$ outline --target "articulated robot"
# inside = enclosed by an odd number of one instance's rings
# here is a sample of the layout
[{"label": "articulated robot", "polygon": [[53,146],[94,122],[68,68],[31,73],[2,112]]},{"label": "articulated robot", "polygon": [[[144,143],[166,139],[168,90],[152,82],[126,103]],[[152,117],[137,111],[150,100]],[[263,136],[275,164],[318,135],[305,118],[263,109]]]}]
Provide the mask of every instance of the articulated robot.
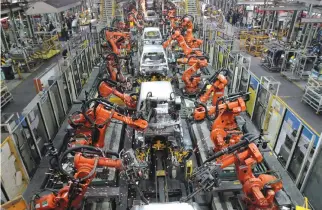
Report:
[{"label": "articulated robot", "polygon": [[128,53],[132,52],[131,51],[131,42],[130,33],[126,32],[120,32],[110,28],[107,28],[107,30],[105,30],[105,35],[106,39],[110,46],[112,50],[116,55],[120,55],[122,50],[124,50]]},{"label": "articulated robot", "polygon": [[110,76],[110,79],[115,82],[125,83],[126,81],[126,79],[122,73],[121,68],[120,70],[119,59],[117,55],[118,54],[112,53],[108,53],[105,57],[105,58],[107,62],[107,69]]},{"label": "articulated robot", "polygon": [[[174,30],[172,34],[169,39],[162,44],[164,48],[166,48],[170,45],[173,40],[176,40],[183,51],[184,55],[188,58],[185,59],[188,59],[190,55],[191,56],[194,55],[198,56],[202,56],[203,54],[202,52],[198,50],[194,50],[188,46],[183,35],[181,34],[180,30]],[[187,63],[187,62],[188,61],[184,62]]]},{"label": "articulated robot", "polygon": [[180,31],[178,30],[177,30],[173,32],[169,39],[162,44],[163,46],[163,48],[167,48],[171,43],[174,40],[176,40],[181,48],[182,48],[184,54],[187,56],[192,53],[193,50],[189,47],[185,41],[183,36],[182,36]]},{"label": "articulated robot", "polygon": [[[204,165],[196,169],[191,178],[192,182],[197,185],[197,191],[182,199],[182,201],[187,201],[201,191],[211,191],[212,189],[220,184],[219,175],[223,169],[234,164],[235,166],[238,179],[242,185],[243,198],[248,210],[275,210],[279,209],[274,200],[276,193],[283,188],[282,182],[280,178],[269,174],[261,174],[256,177],[252,171],[252,167],[256,164],[262,162],[263,158],[262,155],[254,141],[259,139],[259,143],[261,143],[260,137],[256,137],[250,134],[247,134],[242,137],[240,142],[225,149],[217,152],[211,157],[204,162]],[[214,160],[218,160],[213,163],[209,163]],[[225,155],[225,157],[221,156]]]},{"label": "articulated robot", "polygon": [[[115,159],[107,158],[101,150],[94,147],[86,146],[80,146],[71,148],[64,152],[58,164],[59,170],[63,175],[67,176],[70,181],[67,186],[65,186],[56,192],[52,192],[49,194],[41,196],[42,197],[36,196],[33,200],[31,206],[32,209],[41,210],[54,210],[77,209],[81,208],[82,202],[88,187],[97,174],[96,169],[104,167],[113,168],[123,171],[126,171],[127,178],[129,182],[140,179],[140,166],[135,157],[133,150],[129,150],[122,154],[121,158]],[[66,171],[62,166],[62,162],[66,159],[68,154],[76,153],[75,154],[73,162],[74,164],[75,174],[73,175]],[[108,151],[106,154],[119,157],[119,154],[114,152]]]},{"label": "articulated robot", "polygon": [[[239,142],[242,135],[242,131],[238,127],[235,118],[237,116],[242,112],[246,110],[245,100],[242,97],[243,93],[241,94],[233,94],[236,96],[231,96],[226,98],[224,97],[219,98],[216,103],[216,106],[212,106],[208,108],[201,103],[199,105],[201,106],[196,108],[193,115],[195,120],[201,120],[206,117],[213,122],[211,130],[211,139],[214,144],[214,151],[218,152],[226,148],[231,145],[233,145]],[[211,117],[214,113],[215,115],[212,119]]]},{"label": "articulated robot", "polygon": [[193,16],[189,15],[186,15],[182,17],[181,22],[181,26],[184,30],[185,28],[185,37],[184,35],[185,40],[189,47],[194,48],[198,48],[202,45],[203,41],[204,40],[194,38],[193,33],[193,23],[194,19]]},{"label": "articulated robot", "polygon": [[132,97],[136,95],[137,94],[131,94],[129,95],[122,92],[122,85],[109,79],[103,79],[99,84],[97,89],[98,91],[99,97],[107,98],[112,95],[114,95],[121,99],[125,104],[128,108],[135,109],[137,105],[137,101],[135,97]]},{"label": "articulated robot", "polygon": [[[219,73],[223,72],[228,73],[228,70],[225,70],[224,69],[217,71],[215,74],[208,79],[206,81],[203,87],[199,93],[196,98],[202,103],[207,103],[211,96],[212,94],[212,105],[215,106],[218,99],[224,96],[225,88],[228,83],[227,77]],[[211,85],[209,89],[206,88],[208,87],[206,86]]]},{"label": "articulated robot", "polygon": [[207,57],[203,56],[191,56],[186,60],[185,58],[181,59],[178,59],[178,63],[187,62],[187,63],[190,67],[186,70],[184,72],[182,76],[182,80],[185,84],[185,93],[191,95],[191,94],[195,94],[198,92],[199,88],[199,83],[201,79],[200,74],[196,74],[199,69],[203,68],[208,66],[208,61]]},{"label": "articulated robot", "polygon": [[[119,107],[104,99],[100,98],[95,98],[87,101],[82,107],[82,112],[77,112],[69,118],[69,123],[71,127],[75,129],[75,137],[81,137],[81,140],[74,140],[76,141],[71,143],[75,144],[86,145],[92,145],[96,147],[103,148],[104,146],[105,133],[110,124],[112,119],[115,119],[120,121],[139,131],[143,131],[147,128],[148,124],[146,120],[140,118],[135,116],[131,117],[120,114],[120,112],[125,113],[125,109]],[[90,106],[93,102],[97,102],[91,109]]]},{"label": "articulated robot", "polygon": [[166,19],[170,21],[170,29],[173,30],[177,29],[179,26],[180,17],[176,15],[176,8],[169,8],[166,14]]}]

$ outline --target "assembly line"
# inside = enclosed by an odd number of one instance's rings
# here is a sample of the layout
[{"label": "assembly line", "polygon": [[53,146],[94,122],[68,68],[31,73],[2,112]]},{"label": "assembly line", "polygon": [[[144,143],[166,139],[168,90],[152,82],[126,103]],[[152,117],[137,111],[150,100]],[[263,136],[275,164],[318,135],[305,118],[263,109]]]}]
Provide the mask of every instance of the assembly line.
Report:
[{"label": "assembly line", "polygon": [[[110,204],[110,208],[117,209],[142,208],[141,205],[164,207],[171,204],[180,208],[186,205],[192,206],[200,204],[203,209],[216,208],[211,206],[211,196],[220,197],[224,194],[213,195],[214,190],[225,184],[227,189],[222,189],[222,194],[238,183],[242,186],[233,190],[232,209],[266,210],[285,209],[293,209],[291,201],[280,203],[276,196],[287,197],[283,187],[283,182],[277,171],[273,171],[268,168],[263,172],[255,169],[265,162],[262,154],[268,145],[262,137],[266,134],[248,128],[249,119],[241,113],[246,112],[246,102],[249,98],[249,93],[245,91],[238,92],[229,91],[231,72],[226,68],[215,72],[208,67],[208,57],[200,48],[204,41],[194,37],[194,18],[189,15],[178,17],[174,4],[167,4],[162,12],[159,4],[147,2],[139,6],[138,12],[135,5],[129,5],[131,9],[124,18],[124,22],[116,21],[114,27],[105,27],[99,32],[102,49],[101,60],[104,64],[105,72],[96,87],[96,97],[91,98],[87,97],[73,103],[82,105],[80,109],[75,112],[68,118],[66,150],[59,157],[54,146],[50,144],[50,158],[51,174],[57,178],[51,185],[53,189],[45,189],[33,196],[30,202],[31,209],[43,210],[58,209],[90,209],[99,203]],[[119,195],[105,193],[106,197],[93,198],[94,192],[119,187]],[[119,139],[106,138],[116,124],[121,127]],[[208,135],[201,139],[195,125],[201,125],[208,131]],[[159,19],[153,19],[151,14],[160,14],[165,13],[161,18],[166,24],[159,28]],[[209,150],[198,150],[199,144],[207,144],[213,147]],[[151,16],[146,17],[142,5],[150,10],[145,12]],[[121,192],[125,192],[127,199],[121,199]],[[147,23],[148,27],[142,25],[143,20]],[[111,143],[116,150],[111,151]]]},{"label": "assembly line", "polygon": [[21,1],[1,2],[1,166],[1,209],[8,210],[268,210],[322,210],[321,190],[322,168],[322,119],[320,113],[322,106],[322,11],[320,1],[253,0],[249,1],[233,0],[61,0]]}]

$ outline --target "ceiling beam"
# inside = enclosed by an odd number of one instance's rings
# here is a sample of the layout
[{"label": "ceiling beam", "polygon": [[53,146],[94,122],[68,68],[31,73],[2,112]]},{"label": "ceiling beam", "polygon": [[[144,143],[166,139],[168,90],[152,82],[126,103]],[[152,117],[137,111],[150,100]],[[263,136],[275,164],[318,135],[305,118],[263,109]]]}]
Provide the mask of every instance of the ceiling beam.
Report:
[{"label": "ceiling beam", "polygon": [[303,5],[300,6],[276,6],[272,7],[262,8],[262,10],[269,11],[290,11],[301,10],[305,10],[308,8]]},{"label": "ceiling beam", "polygon": [[301,18],[301,23],[322,23],[322,18]]}]

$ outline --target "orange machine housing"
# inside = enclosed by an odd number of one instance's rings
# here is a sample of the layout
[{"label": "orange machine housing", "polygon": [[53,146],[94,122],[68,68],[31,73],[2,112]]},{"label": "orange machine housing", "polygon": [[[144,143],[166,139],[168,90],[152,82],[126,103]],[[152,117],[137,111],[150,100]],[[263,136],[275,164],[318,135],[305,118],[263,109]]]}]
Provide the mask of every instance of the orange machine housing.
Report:
[{"label": "orange machine housing", "polygon": [[200,68],[206,67],[208,64],[208,62],[206,58],[205,57],[197,56],[195,57],[190,57],[187,62],[190,67],[186,70],[184,72],[182,76],[182,80],[185,84],[185,92],[188,94],[195,94],[198,90],[198,86],[201,79],[200,76],[194,76]]},{"label": "orange machine housing", "polygon": [[[102,167],[110,167],[118,169],[122,169],[122,164],[121,160],[117,159],[112,159],[103,157],[99,157],[98,160],[94,158],[88,158],[84,157],[81,153],[77,153],[74,158],[74,166],[77,171],[74,177],[78,179],[88,176],[94,167],[94,163],[97,161],[97,166]],[[63,210],[67,209],[69,203],[69,193],[72,182],[68,184],[68,185],[59,190],[56,195],[52,193],[47,195],[45,195],[35,201],[35,209],[40,210]],[[79,189],[76,197],[71,202],[71,207],[77,209],[81,207],[81,204],[88,187],[91,182],[95,177],[96,173],[95,173],[78,185]]]},{"label": "orange machine housing", "polygon": [[137,102],[134,98],[127,94],[123,93],[122,93],[115,88],[110,86],[107,82],[103,81],[99,84],[98,88],[98,92],[101,97],[107,98],[111,95],[114,95],[121,99],[125,103],[127,107],[135,109],[137,104]]},{"label": "orange machine housing", "polygon": [[123,122],[137,130],[141,130],[142,131],[146,129],[148,125],[147,121],[140,119],[135,119],[135,120],[130,117],[126,116],[120,114],[114,110],[105,109],[103,105],[99,104],[95,109],[93,108],[88,109],[87,114],[90,118],[94,120],[95,124],[101,124],[97,128],[93,128],[93,126],[85,117],[83,113],[75,114],[72,118],[73,123],[78,124],[84,125],[76,129],[75,135],[82,135],[88,137],[80,141],[76,141],[75,144],[88,145],[92,145],[96,147],[103,148],[104,146],[105,133],[110,123],[112,118]]},{"label": "orange machine housing", "polygon": [[227,78],[224,76],[220,74],[219,74],[216,79],[216,81],[212,84],[210,88],[206,90],[206,92],[199,97],[199,101],[203,103],[206,103],[209,99],[211,96],[211,94],[213,94],[212,101],[212,105],[215,106],[218,99],[219,98],[223,96],[224,96],[224,94],[225,88],[228,83]]},{"label": "orange machine housing", "polygon": [[[221,159],[216,162],[221,165],[221,169],[227,167],[233,164],[235,164],[238,179],[243,186],[244,200],[247,206],[247,210],[279,210],[278,206],[274,203],[275,193],[282,189],[283,187],[281,180],[272,175],[266,174],[262,174],[257,177],[252,173],[252,167],[254,164],[262,162],[263,158],[257,146],[253,143],[251,143],[246,150],[234,154],[230,154]],[[268,185],[270,186],[266,189],[264,188]]]}]

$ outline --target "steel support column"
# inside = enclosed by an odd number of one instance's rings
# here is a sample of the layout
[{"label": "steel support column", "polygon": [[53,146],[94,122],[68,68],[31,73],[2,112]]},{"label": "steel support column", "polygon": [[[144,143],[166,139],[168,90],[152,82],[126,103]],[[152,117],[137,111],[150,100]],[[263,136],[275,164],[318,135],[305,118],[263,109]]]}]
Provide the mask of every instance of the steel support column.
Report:
[{"label": "steel support column", "polygon": [[290,42],[293,34],[294,32],[295,25],[297,18],[298,14],[298,10],[296,10],[295,12],[294,10],[293,16],[291,21],[290,30],[288,31],[287,38],[287,42]]}]

